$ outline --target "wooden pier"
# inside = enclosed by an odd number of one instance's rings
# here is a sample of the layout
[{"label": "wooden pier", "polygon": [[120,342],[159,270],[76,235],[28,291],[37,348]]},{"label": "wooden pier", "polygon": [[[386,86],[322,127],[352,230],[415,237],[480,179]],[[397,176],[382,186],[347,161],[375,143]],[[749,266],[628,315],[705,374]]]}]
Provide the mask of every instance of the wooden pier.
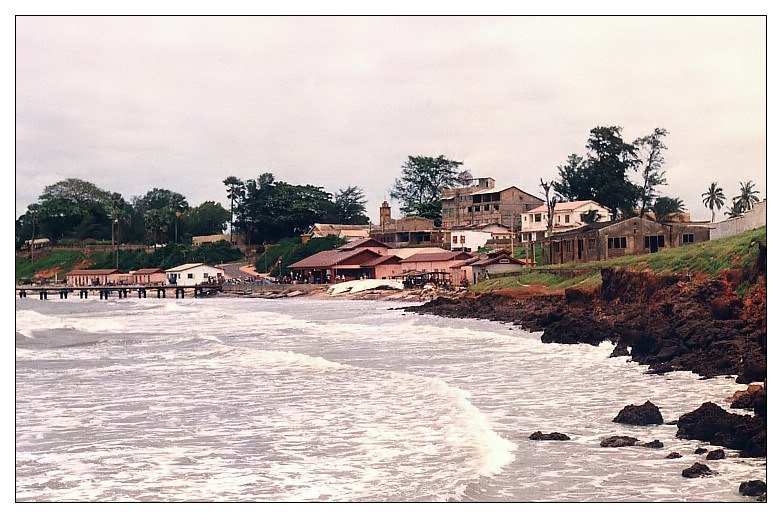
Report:
[{"label": "wooden pier", "polygon": [[38,287],[16,287],[15,290],[20,298],[37,295],[40,300],[48,300],[49,296],[53,298],[57,296],[61,299],[67,299],[70,294],[78,293],[79,299],[86,299],[97,292],[99,299],[104,300],[111,298],[116,298],[120,299],[127,298],[129,294],[135,294],[139,299],[147,298],[148,292],[151,298],[153,294],[158,298],[164,298],[172,292],[175,299],[185,298],[187,292],[194,298],[213,296],[222,290],[222,285],[205,285],[203,286],[90,286],[60,286]]}]

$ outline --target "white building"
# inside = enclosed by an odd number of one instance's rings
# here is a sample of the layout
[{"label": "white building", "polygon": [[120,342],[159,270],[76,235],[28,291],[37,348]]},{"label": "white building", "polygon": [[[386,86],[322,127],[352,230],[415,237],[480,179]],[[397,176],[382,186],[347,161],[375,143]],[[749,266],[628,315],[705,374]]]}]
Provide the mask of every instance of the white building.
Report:
[{"label": "white building", "polygon": [[474,252],[478,250],[478,248],[485,246],[492,236],[491,232],[487,232],[474,230],[460,229],[452,229],[450,234],[451,238],[450,251],[459,251]]},{"label": "white building", "polygon": [[[597,218],[593,222],[604,222],[610,220],[610,210],[592,200],[584,201],[560,202],[554,206],[554,221],[553,228],[554,232],[574,229],[587,224],[588,215],[589,211],[596,211]],[[522,242],[537,241],[544,238],[548,227],[547,205],[542,205],[531,210],[527,213],[521,215]]]},{"label": "white building", "polygon": [[166,270],[169,284],[180,286],[193,286],[205,284],[222,283],[225,274],[224,270],[201,263],[188,263]]}]

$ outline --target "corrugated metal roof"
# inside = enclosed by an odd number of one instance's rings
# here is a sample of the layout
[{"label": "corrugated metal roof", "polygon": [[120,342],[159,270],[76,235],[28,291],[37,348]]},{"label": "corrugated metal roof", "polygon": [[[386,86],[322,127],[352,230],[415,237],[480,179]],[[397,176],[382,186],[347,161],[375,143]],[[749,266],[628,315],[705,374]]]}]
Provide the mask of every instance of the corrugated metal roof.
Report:
[{"label": "corrugated metal roof", "polygon": [[524,263],[520,261],[505,254],[501,254],[496,256],[482,259],[472,264],[472,266],[484,266],[499,263],[503,260],[507,260],[512,263],[520,265],[524,265]]},{"label": "corrugated metal roof", "polygon": [[168,272],[177,272],[186,270],[194,268],[200,266],[204,265],[204,263],[187,263],[182,265],[181,265],[168,269],[165,270]]},{"label": "corrugated metal roof", "polygon": [[352,250],[361,247],[367,248],[368,247],[377,247],[390,248],[390,246],[375,239],[370,237],[365,238],[351,241],[339,247],[338,250]]},{"label": "corrugated metal roof", "polygon": [[121,274],[122,272],[117,269],[85,269],[81,270],[72,270],[65,275],[106,275],[118,273]]},{"label": "corrugated metal roof", "polygon": [[400,262],[426,262],[451,261],[455,259],[465,259],[472,256],[466,252],[454,252],[444,251],[446,252],[432,253],[423,253],[415,254],[404,259]]},{"label": "corrugated metal roof", "polygon": [[351,251],[338,249],[319,252],[290,265],[289,268],[304,269],[315,269],[331,267],[350,259],[358,255],[366,252],[371,254],[380,255],[371,250],[365,249]]},{"label": "corrugated metal roof", "polygon": [[395,263],[399,263],[402,259],[395,255],[389,255],[385,256],[381,256],[373,259],[362,264],[361,266],[369,267],[373,267],[381,264],[385,264],[390,262]]},{"label": "corrugated metal roof", "polygon": [[144,268],[142,269],[138,269],[131,273],[136,274],[146,274],[161,273],[165,273],[165,271],[159,268]]}]

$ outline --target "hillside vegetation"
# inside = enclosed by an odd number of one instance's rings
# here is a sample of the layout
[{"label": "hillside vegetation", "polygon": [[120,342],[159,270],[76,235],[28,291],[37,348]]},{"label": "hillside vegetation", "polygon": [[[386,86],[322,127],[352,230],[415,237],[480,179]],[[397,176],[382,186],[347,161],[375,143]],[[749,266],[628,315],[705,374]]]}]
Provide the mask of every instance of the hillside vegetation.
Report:
[{"label": "hillside vegetation", "polygon": [[238,260],[243,257],[242,252],[224,240],[193,247],[186,245],[169,245],[157,249],[149,253],[144,250],[119,250],[118,262],[114,252],[110,251],[87,253],[77,250],[37,250],[31,263],[29,256],[21,257],[17,256],[15,263],[15,284],[27,284],[32,278],[37,282],[44,280],[52,281],[55,279],[64,280],[66,273],[75,269],[112,269],[118,265],[122,272],[151,267],[166,269],[185,263],[204,263],[212,265]]},{"label": "hillside vegetation", "polygon": [[[741,269],[750,267],[757,261],[759,248],[756,243],[766,243],[766,226],[736,235],[706,242],[674,248],[667,248],[655,254],[626,256],[606,261],[583,263],[571,263],[549,266],[538,266],[530,268],[520,275],[491,279],[472,286],[471,291],[484,292],[508,289],[519,289],[531,286],[542,286],[552,292],[575,286],[584,287],[598,286],[601,282],[600,269],[618,267],[638,271],[647,271],[657,274],[672,274],[698,276],[713,276],[727,269]],[[566,271],[580,272],[577,276],[566,275]],[[552,269],[561,270],[563,275],[551,273]]]}]

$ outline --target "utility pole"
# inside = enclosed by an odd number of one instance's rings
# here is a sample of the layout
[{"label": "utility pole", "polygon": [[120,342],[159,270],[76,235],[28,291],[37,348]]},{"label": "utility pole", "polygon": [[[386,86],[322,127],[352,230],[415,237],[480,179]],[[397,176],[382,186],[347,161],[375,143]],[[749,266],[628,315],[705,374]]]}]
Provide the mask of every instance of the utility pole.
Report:
[{"label": "utility pole", "polygon": [[511,258],[515,258],[514,247],[514,236],[515,232],[514,223],[514,215],[515,214],[511,213]]}]

